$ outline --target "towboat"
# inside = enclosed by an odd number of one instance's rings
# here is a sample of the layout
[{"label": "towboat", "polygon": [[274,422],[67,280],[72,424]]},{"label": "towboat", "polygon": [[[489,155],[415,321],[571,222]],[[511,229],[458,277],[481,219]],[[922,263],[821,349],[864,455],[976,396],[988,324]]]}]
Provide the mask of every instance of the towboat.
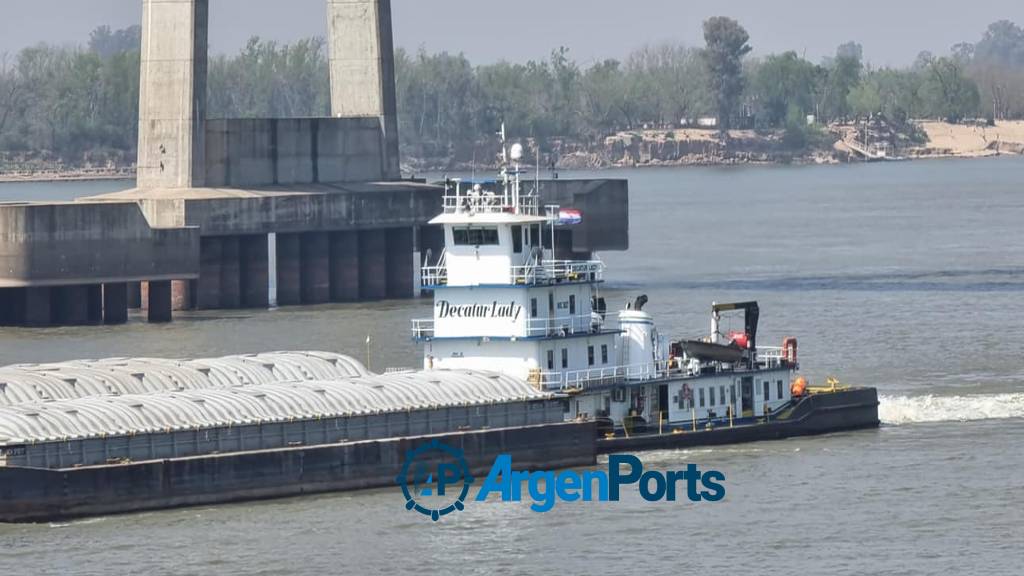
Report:
[{"label": "towboat", "polygon": [[[753,440],[878,426],[877,392],[871,388],[810,389],[799,373],[797,338],[785,338],[779,347],[761,346],[758,340],[760,308],[757,302],[711,304],[710,334],[703,338],[668,340],[660,334],[643,294],[612,315],[601,291],[606,266],[598,258],[573,259],[557,252],[556,230],[579,222],[586,215],[574,207],[540,205],[537,184],[531,187],[520,164],[524,148],[519,144],[509,145],[502,127],[501,173],[495,181],[446,180],[443,212],[431,221],[444,229],[445,248],[439,255],[426,258],[420,273],[423,290],[433,291],[433,317],[412,321],[413,337],[422,344],[424,370],[486,370],[525,380],[539,390],[562,396],[566,420],[595,420],[604,446],[661,446]],[[742,314],[743,331],[724,333],[721,327],[723,314]]]}]

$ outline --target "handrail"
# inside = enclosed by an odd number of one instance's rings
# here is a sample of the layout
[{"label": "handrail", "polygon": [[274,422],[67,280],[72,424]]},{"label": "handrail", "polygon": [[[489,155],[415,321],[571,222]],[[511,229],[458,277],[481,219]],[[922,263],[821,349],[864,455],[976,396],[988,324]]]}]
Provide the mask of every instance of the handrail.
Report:
[{"label": "handrail", "polygon": [[[605,264],[599,260],[582,261],[564,260],[545,260],[541,262],[509,267],[509,283],[515,285],[539,285],[567,281],[571,282],[575,281],[602,282]],[[421,282],[424,287],[449,285],[449,278],[447,264],[447,252],[445,252],[439,264],[434,266],[422,266],[421,271]]]}]

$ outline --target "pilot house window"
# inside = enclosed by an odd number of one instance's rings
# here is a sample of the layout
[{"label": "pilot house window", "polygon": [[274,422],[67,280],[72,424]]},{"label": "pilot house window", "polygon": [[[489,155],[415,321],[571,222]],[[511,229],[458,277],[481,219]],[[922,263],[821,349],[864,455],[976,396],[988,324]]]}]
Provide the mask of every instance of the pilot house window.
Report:
[{"label": "pilot house window", "polygon": [[471,246],[494,245],[499,245],[499,237],[497,228],[454,228],[453,233],[454,245],[467,245]]}]

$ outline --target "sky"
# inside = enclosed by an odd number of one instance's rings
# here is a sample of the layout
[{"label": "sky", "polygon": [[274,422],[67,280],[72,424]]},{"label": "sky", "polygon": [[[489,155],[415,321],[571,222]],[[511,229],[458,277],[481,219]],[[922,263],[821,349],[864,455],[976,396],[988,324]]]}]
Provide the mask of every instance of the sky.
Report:
[{"label": "sky", "polygon": [[[822,0],[521,0],[510,2],[487,0],[392,0],[396,45],[412,50],[463,52],[475,63],[546,58],[554,47],[567,46],[576,60],[586,65],[607,58],[621,58],[645,44],[673,41],[695,46],[702,44],[701,22],[710,16],[725,15],[738,19],[750,33],[755,53],[764,54],[793,49],[815,62],[832,53],[839,44],[851,40],[862,43],[866,60],[877,66],[910,64],[922,49],[945,55],[954,43],[978,40],[989,23],[1006,18],[1024,26],[1024,0],[860,0],[851,3]],[[142,0],[2,0],[0,11],[0,56],[39,42],[77,45],[86,42],[90,30],[105,23],[116,29],[139,23]],[[325,0],[211,0],[211,49],[217,53],[234,53],[253,35],[284,42],[326,33]]]}]

